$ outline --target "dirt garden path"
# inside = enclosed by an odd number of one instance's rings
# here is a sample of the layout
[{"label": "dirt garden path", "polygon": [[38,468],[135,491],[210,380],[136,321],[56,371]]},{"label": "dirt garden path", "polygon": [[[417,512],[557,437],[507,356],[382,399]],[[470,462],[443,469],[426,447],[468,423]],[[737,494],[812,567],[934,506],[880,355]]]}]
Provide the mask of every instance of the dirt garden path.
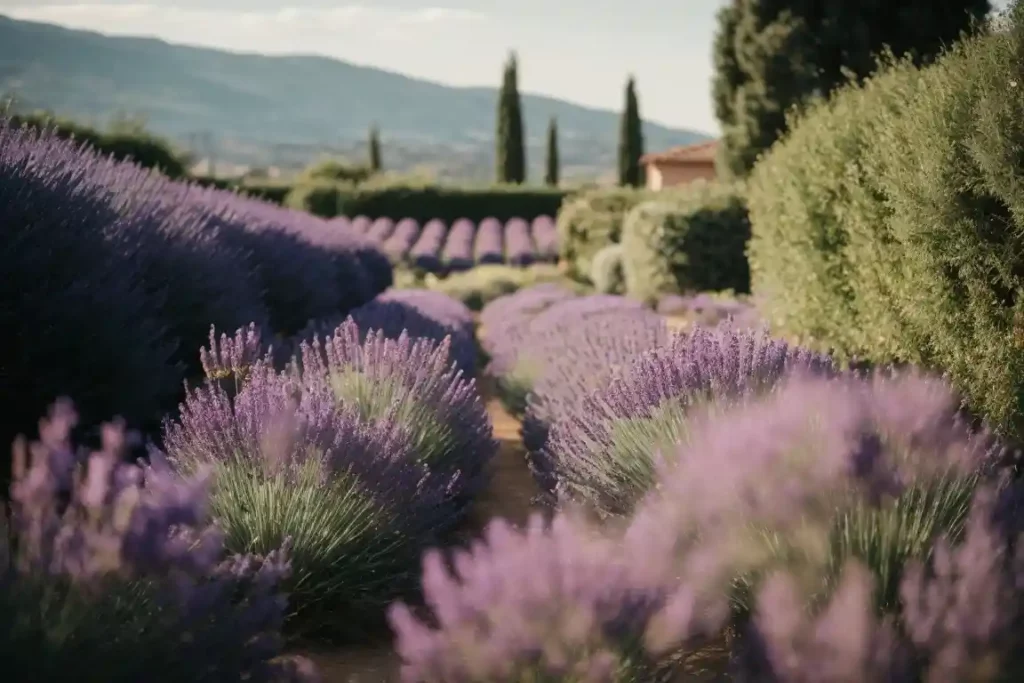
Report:
[{"label": "dirt garden path", "polygon": [[[495,397],[492,383],[482,376],[478,381],[492,421],[495,438],[500,441],[499,453],[493,464],[493,473],[490,485],[474,506],[465,533],[466,538],[476,537],[491,519],[501,516],[520,526],[526,521],[531,511],[531,501],[538,492],[527,467],[519,432],[520,423],[509,414]],[[342,649],[323,653],[315,652],[307,653],[319,667],[324,683],[398,683],[398,663],[390,642]]]}]

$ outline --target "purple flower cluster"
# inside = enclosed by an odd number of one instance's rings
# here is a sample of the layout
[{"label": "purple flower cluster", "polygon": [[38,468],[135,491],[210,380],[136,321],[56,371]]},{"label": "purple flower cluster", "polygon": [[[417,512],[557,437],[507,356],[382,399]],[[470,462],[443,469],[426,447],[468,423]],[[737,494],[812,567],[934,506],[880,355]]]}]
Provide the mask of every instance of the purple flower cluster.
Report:
[{"label": "purple flower cluster", "polygon": [[532,221],[531,228],[531,233],[537,252],[538,260],[545,262],[554,262],[558,260],[558,234],[554,219],[548,216],[539,216]]},{"label": "purple flower cluster", "polygon": [[280,659],[285,602],[277,587],[290,571],[286,546],[264,556],[227,556],[222,532],[207,524],[208,478],[203,472],[187,480],[170,471],[157,453],[147,468],[124,463],[124,454],[132,436],[118,423],[104,425],[102,449],[91,454],[74,448],[69,438],[78,416],[68,403],[60,401],[40,424],[39,441],[28,446],[22,439],[14,448],[15,473],[10,495],[10,517],[0,537],[0,661],[9,680],[112,682],[159,681],[315,681],[309,664]]},{"label": "purple flower cluster", "polygon": [[470,221],[466,219],[460,219],[453,222],[449,231],[442,253],[442,259],[450,270],[455,271],[467,270],[473,267],[474,263],[473,249],[476,226]]},{"label": "purple flower cluster", "polygon": [[529,223],[523,219],[513,218],[506,222],[505,231],[506,261],[511,265],[527,266],[535,262],[537,258],[531,237]]},{"label": "purple flower cluster", "polygon": [[481,345],[491,356],[500,355],[503,349],[512,349],[521,342],[529,319],[555,303],[573,298],[577,295],[571,290],[557,284],[545,283],[539,285],[523,288],[511,294],[494,299],[480,311],[480,329]]},{"label": "purple flower cluster", "polygon": [[504,263],[503,225],[496,218],[486,218],[479,223],[474,246],[474,253],[476,261],[481,264],[496,263]]},{"label": "purple flower cluster", "polygon": [[563,499],[583,503],[605,514],[621,514],[629,511],[635,501],[653,485],[654,452],[684,436],[687,430],[687,415],[691,408],[711,402],[725,402],[770,389],[778,380],[795,371],[829,374],[835,369],[830,358],[772,339],[765,334],[727,328],[710,332],[699,328],[688,334],[675,336],[670,343],[641,354],[616,374],[615,380],[585,396],[576,409],[564,414],[552,425],[544,446],[533,457],[534,468],[556,482],[554,494]]},{"label": "purple flower cluster", "polygon": [[382,244],[383,249],[394,263],[403,260],[420,236],[420,226],[414,219],[403,219],[397,222],[391,235]]},{"label": "purple flower cluster", "polygon": [[622,529],[601,527],[558,513],[549,527],[536,518],[524,532],[493,522],[484,541],[454,555],[449,563],[436,551],[424,558],[423,586],[429,613],[419,616],[400,603],[390,609],[405,683],[519,683],[542,680],[594,683],[683,680],[690,658],[708,660],[709,644],[726,645],[717,667],[722,679],[760,683],[941,683],[1015,680],[1023,672],[1024,564],[1017,525],[1004,524],[1008,509],[1020,513],[1021,487],[995,468],[1001,451],[991,436],[972,432],[957,418],[957,404],[946,383],[920,376],[824,377],[804,374],[780,381],[773,391],[723,405],[708,404],[692,411],[688,436],[668,449],[679,452],[660,461],[658,483]]},{"label": "purple flower cluster", "polygon": [[474,320],[472,311],[459,301],[442,293],[429,290],[412,289],[408,290],[391,289],[351,313],[352,317],[363,331],[376,330],[395,340],[404,332],[413,337],[432,339],[439,342],[449,336],[451,358],[467,376],[475,375],[477,366],[477,349],[474,334]]},{"label": "purple flower cluster", "polygon": [[[165,424],[164,443],[173,464],[184,473],[212,466],[216,473],[213,501],[214,516],[225,529],[229,548],[270,551],[291,537],[294,574],[287,584],[296,616],[293,627],[305,635],[325,629],[335,636],[352,636],[382,614],[386,601],[412,588],[418,553],[457,523],[485,481],[488,461],[496,452],[488,418],[473,382],[465,380],[449,360],[449,340],[412,339],[405,333],[391,340],[378,331],[363,332],[351,318],[326,337],[302,342],[295,363],[276,371],[270,354],[259,355],[259,339],[253,330],[242,330],[232,339],[225,336],[201,355],[209,374],[205,385],[190,391],[179,419]],[[452,325],[456,311],[441,308]]]},{"label": "purple flower cluster", "polygon": [[[476,224],[465,218],[455,220],[447,228],[441,220],[432,220],[423,225],[423,231],[415,220],[406,218],[395,223],[389,219],[378,219],[371,224],[368,218],[360,216],[346,221],[345,230],[363,235],[370,241],[381,245],[382,250],[395,262],[406,261],[418,268],[433,272],[466,270],[478,264],[507,264],[525,266],[537,262],[553,262],[557,260],[557,233],[553,219],[543,216],[534,220],[532,225],[522,218],[512,218],[504,223],[494,218],[486,218]],[[344,227],[336,218],[336,227]]]},{"label": "purple flower cluster", "polygon": [[435,219],[425,223],[418,239],[409,252],[408,256],[411,264],[416,268],[432,272],[440,270],[442,262],[440,256],[447,234],[447,227],[443,221]]},{"label": "purple flower cluster", "polygon": [[6,413],[0,436],[8,441],[31,426],[35,418],[55,396],[69,392],[81,405],[83,422],[91,425],[109,414],[120,414],[134,424],[142,424],[174,405],[184,376],[200,371],[193,351],[203,344],[210,325],[232,330],[252,322],[282,334],[293,334],[311,319],[342,313],[369,300],[391,283],[391,267],[375,245],[350,233],[333,230],[327,221],[224,191],[175,182],[130,163],[114,161],[46,131],[12,127],[0,119],[0,223],[5,231],[0,261],[9,292],[0,319],[10,341],[1,372],[7,404],[19,407]]}]

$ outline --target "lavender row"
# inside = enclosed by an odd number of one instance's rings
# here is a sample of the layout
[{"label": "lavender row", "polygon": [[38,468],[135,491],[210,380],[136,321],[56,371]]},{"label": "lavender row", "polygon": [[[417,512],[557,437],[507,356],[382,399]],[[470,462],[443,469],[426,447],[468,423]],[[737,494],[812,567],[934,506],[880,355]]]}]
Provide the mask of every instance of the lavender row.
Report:
[{"label": "lavender row", "polygon": [[[915,374],[900,375],[791,377],[736,401],[695,403],[685,429],[660,444],[659,487],[643,495],[635,514],[620,526],[601,526],[569,512],[559,512],[549,525],[538,515],[521,531],[500,520],[491,524],[483,540],[449,562],[436,550],[423,559],[423,580],[428,614],[395,604],[390,612],[405,683],[540,680],[602,682],[684,680],[687,661],[696,661],[717,679],[755,682],[906,683],[1016,680],[1023,671],[1024,567],[1021,551],[1023,485],[1001,468],[1005,452],[988,433],[972,431],[958,415],[959,400],[945,382]],[[762,363],[753,356],[746,371],[726,361],[712,375],[732,369],[732,377],[756,376]],[[659,375],[650,374],[651,395],[658,394]],[[622,440],[652,430],[621,431]]]},{"label": "lavender row", "polygon": [[391,283],[392,271],[387,258],[374,243],[322,219],[227,192],[173,181],[129,163],[115,161],[46,131],[16,128],[0,120],[0,222],[3,232],[0,265],[11,293],[8,306],[0,307],[0,326],[9,333],[1,395],[11,407],[0,424],[0,442],[9,443],[16,433],[31,429],[38,416],[56,396],[66,392],[76,396],[83,422],[91,424],[110,415],[122,415],[134,424],[145,425],[178,402],[183,379],[200,371],[193,357],[211,325],[232,329],[253,322],[279,335],[293,334],[313,319],[348,311],[371,299]]},{"label": "lavender row", "polygon": [[[390,219],[378,219],[373,221],[363,216],[334,219],[340,229],[360,235],[381,246],[382,250],[395,262],[405,262],[430,272],[441,272],[466,270],[477,264],[506,263],[513,265],[527,265],[537,262],[554,262],[558,260],[556,228],[552,218],[543,215],[530,222],[514,217],[503,224],[495,218],[487,218],[476,224],[467,219],[457,219],[447,226],[440,220],[432,220],[421,226],[410,218],[393,223]],[[427,235],[426,227],[431,226]]]}]

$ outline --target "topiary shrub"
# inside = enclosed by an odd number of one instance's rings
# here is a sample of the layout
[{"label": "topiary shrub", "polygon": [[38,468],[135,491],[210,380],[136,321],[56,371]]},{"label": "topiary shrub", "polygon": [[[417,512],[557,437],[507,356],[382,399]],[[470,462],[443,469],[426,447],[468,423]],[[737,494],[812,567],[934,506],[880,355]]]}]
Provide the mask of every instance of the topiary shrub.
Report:
[{"label": "topiary shrub", "polygon": [[848,88],[801,119],[791,134],[756,167],[751,182],[750,203],[754,232],[750,251],[756,293],[765,301],[768,321],[781,333],[876,362],[898,360],[923,364],[947,373],[972,406],[997,428],[1018,437],[1024,434],[1024,296],[1024,241],[1017,209],[1024,201],[1017,154],[1024,141],[1024,129],[1015,113],[1020,111],[1019,60],[1024,48],[1024,26],[1015,9],[1004,30],[964,40],[932,67],[920,69],[897,63],[861,88]]},{"label": "topiary shrub", "polygon": [[623,263],[623,250],[621,244],[612,244],[604,247],[594,255],[591,265],[590,278],[598,294],[621,294],[624,290]]},{"label": "topiary shrub", "polygon": [[695,183],[668,201],[658,200],[643,203],[631,210],[625,219],[622,236],[622,266],[626,291],[630,296],[653,302],[660,294],[700,290],[733,290],[740,293],[749,292],[750,276],[745,251],[750,235],[750,227],[742,185],[735,184],[710,183]]},{"label": "topiary shrub", "polygon": [[574,195],[564,201],[557,214],[557,224],[559,259],[567,264],[569,276],[576,278],[585,278],[589,275],[592,259],[601,248],[619,241],[624,217],[629,210],[639,203],[654,197],[654,193],[649,190],[617,187],[592,190]]},{"label": "topiary shrub", "polygon": [[299,183],[290,189],[283,202],[286,207],[304,211],[325,218],[334,218],[338,212],[339,184],[334,181],[319,179],[310,179]]}]

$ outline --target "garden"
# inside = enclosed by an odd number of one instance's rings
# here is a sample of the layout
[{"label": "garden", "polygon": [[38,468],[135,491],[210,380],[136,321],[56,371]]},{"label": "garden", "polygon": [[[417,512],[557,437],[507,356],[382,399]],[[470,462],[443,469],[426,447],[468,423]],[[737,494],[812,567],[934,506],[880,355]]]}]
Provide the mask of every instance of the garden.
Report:
[{"label": "garden", "polygon": [[1005,27],[963,38],[930,64],[890,57],[880,70],[791,115],[788,132],[759,157],[748,176],[656,193],[630,187],[566,193],[556,214],[454,207],[425,220],[419,211],[324,216],[150,170],[44,128],[0,120],[0,327],[6,332],[0,357],[1,437],[12,446],[0,542],[0,670],[4,681],[36,682],[641,683],[716,681],[759,683],[1010,683],[1024,675],[1024,496],[1019,457],[1024,418],[1024,246],[1022,208],[1024,10],[1015,6]]}]

